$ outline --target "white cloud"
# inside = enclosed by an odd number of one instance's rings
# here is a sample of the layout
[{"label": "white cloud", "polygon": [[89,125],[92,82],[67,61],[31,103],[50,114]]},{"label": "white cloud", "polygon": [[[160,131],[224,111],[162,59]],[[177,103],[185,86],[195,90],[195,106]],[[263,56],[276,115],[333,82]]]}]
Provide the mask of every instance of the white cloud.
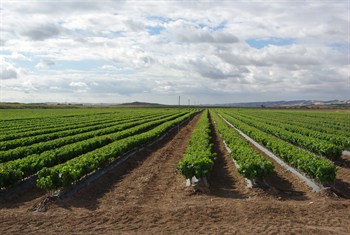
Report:
[{"label": "white cloud", "polygon": [[37,41],[46,40],[44,39],[52,38],[56,36],[60,35],[60,34],[62,30],[60,26],[52,24],[40,24],[33,27],[24,29],[21,33],[24,36],[28,37],[32,40]]},{"label": "white cloud", "polygon": [[[297,98],[348,99],[348,77],[349,65],[348,56],[349,38],[345,29],[349,28],[348,7],[345,1],[337,1],[333,2],[311,0],[303,1],[303,5],[288,1],[254,1],[254,3],[238,1],[148,1],[136,4],[132,1],[103,1],[90,1],[48,2],[39,1],[10,3],[4,1],[2,11],[3,17],[0,46],[7,54],[2,56],[1,77],[3,84],[3,94],[16,98],[11,92],[24,92],[23,87],[16,86],[13,81],[28,82],[36,89],[29,89],[33,98],[40,100],[65,97],[69,99],[94,99],[99,102],[115,100],[115,96],[125,101],[139,98],[155,102],[176,103],[176,96],[180,94],[184,96],[195,96],[204,103],[213,103],[267,99],[292,99]],[[258,50],[247,43],[248,39],[260,39],[274,38],[293,42],[282,45],[265,45]]]},{"label": "white cloud", "polygon": [[114,67],[116,66],[110,65],[104,65],[98,68],[100,69],[110,71],[118,71],[118,68]]},{"label": "white cloud", "polygon": [[1,59],[0,62],[1,64],[0,79],[16,79],[18,77],[18,73],[16,68],[10,63],[6,62],[5,60]]},{"label": "white cloud", "polygon": [[3,56],[7,59],[15,60],[24,61],[30,61],[30,59],[22,54],[17,52],[12,52],[12,54]]},{"label": "white cloud", "polygon": [[236,37],[231,33],[220,30],[215,31],[207,27],[201,27],[197,24],[183,20],[177,20],[177,21],[166,24],[165,25],[166,30],[165,33],[168,38],[174,37],[178,41],[188,43],[224,43],[222,44],[229,43],[235,43],[239,41],[237,37]]},{"label": "white cloud", "polygon": [[84,82],[72,82],[68,85],[71,87],[75,89],[76,89],[77,92],[82,93],[87,92],[89,90],[89,86]]},{"label": "white cloud", "polygon": [[47,59],[45,59],[43,60],[36,65],[35,67],[39,69],[45,69],[51,67],[55,65],[55,62],[51,60]]}]

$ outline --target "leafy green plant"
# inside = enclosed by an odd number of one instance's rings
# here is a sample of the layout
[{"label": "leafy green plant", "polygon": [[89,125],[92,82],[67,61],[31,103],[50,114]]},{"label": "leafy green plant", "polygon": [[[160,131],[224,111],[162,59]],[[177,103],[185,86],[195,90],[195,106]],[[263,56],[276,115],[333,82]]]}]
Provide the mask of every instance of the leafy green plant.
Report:
[{"label": "leafy green plant", "polygon": [[99,168],[103,167],[124,154],[132,150],[145,144],[149,143],[160,136],[171,128],[175,126],[180,122],[191,116],[195,111],[188,111],[184,114],[182,114],[177,117],[164,122],[158,125],[152,129],[139,134],[134,133],[129,137],[114,141],[107,145],[82,155],[76,157],[61,164],[48,168],[44,168],[38,172],[38,176],[37,185],[38,187],[51,190],[51,189],[56,188],[65,187],[79,181],[81,178]]},{"label": "leafy green plant", "polygon": [[236,119],[267,133],[275,136],[290,143],[295,145],[306,149],[317,154],[331,158],[339,158],[342,154],[342,148],[331,143],[323,140],[314,138],[309,136],[305,136],[299,133],[286,130],[283,125],[279,126],[276,124],[267,124],[261,120],[248,118],[235,113],[236,114],[232,114]]},{"label": "leafy green plant", "polygon": [[257,179],[262,179],[272,173],[274,169],[273,163],[265,158],[261,153],[254,149],[252,147],[248,141],[241,137],[239,133],[226,124],[215,112],[212,112],[212,117],[214,118],[218,132],[220,133],[226,144],[231,150],[231,155],[239,165],[238,172],[243,176],[247,178],[252,180]]},{"label": "leafy green plant", "polygon": [[187,179],[190,179],[194,176],[199,179],[200,178],[208,175],[212,168],[214,164],[215,156],[211,151],[212,145],[210,142],[211,137],[210,124],[208,116],[209,114],[207,109],[201,116],[192,134],[187,148],[183,158],[178,164],[177,168],[182,175]]},{"label": "leafy green plant", "polygon": [[[116,133],[109,134],[95,137],[70,144],[51,150],[43,152],[44,153],[30,155],[24,158],[18,159],[0,164],[0,174],[0,178],[1,182],[0,187],[7,187],[25,178],[34,174],[38,171],[45,167],[51,167],[69,160],[78,156],[102,147],[115,141],[121,139],[140,133],[148,129],[156,126],[185,114],[186,112],[177,114],[157,116],[151,118],[145,119],[141,122],[140,121],[136,122],[137,125],[132,127],[122,126],[126,129],[121,130],[118,128]],[[16,180],[11,179],[6,175],[13,175]],[[21,171],[21,175],[17,173]]]},{"label": "leafy green plant", "polygon": [[319,157],[314,154],[299,148],[285,141],[280,139],[275,136],[268,134],[241,121],[231,116],[224,113],[225,112],[219,112],[223,117],[237,128],[239,129],[259,143],[263,145],[291,165],[304,172],[312,178],[318,179],[321,183],[331,183],[335,181],[336,175],[336,166],[330,161],[324,158]]}]

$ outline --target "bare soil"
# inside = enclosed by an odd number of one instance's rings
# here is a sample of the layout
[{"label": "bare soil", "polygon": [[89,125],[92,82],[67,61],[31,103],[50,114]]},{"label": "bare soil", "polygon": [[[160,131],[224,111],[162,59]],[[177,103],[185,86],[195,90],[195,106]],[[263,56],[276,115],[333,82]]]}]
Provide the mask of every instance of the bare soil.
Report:
[{"label": "bare soil", "polygon": [[334,187],[336,193],[340,195],[345,198],[350,199],[350,156],[344,155],[340,157],[342,158],[336,160],[335,163],[338,167],[337,176]]},{"label": "bare soil", "polygon": [[[200,193],[186,187],[183,177],[176,171],[176,166],[185,151],[194,126],[198,120],[198,115],[178,132],[175,131],[157,144],[138,153],[127,161],[70,198],[49,201],[46,212],[35,212],[30,210],[47,196],[44,192],[34,188],[10,200],[4,199],[0,200],[0,234],[160,234],[308,234],[350,234],[350,200],[334,196],[331,192],[313,193],[289,173],[276,166],[276,173],[266,180],[270,187],[247,189],[244,180],[237,172],[219,136],[214,130],[213,149],[218,155],[212,172],[209,178],[210,193]],[[346,196],[349,192],[349,161],[343,156],[339,163],[340,167],[336,187]]]}]

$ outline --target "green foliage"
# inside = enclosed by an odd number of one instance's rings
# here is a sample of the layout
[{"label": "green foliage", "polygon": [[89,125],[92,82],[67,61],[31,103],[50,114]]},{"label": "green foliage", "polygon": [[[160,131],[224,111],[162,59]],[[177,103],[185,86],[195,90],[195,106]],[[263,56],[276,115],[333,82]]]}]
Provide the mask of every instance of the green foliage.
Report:
[{"label": "green foliage", "polygon": [[281,126],[287,130],[309,136],[329,141],[342,147],[348,147],[350,132],[350,121],[348,113],[326,112],[314,112],[310,117],[310,111],[277,110],[244,109],[232,109],[236,115],[252,118],[259,121],[263,121],[269,124]]},{"label": "green foliage", "polygon": [[214,163],[215,156],[211,151],[212,145],[210,142],[211,137],[210,124],[208,116],[208,110],[205,110],[201,116],[193,132],[187,148],[183,158],[178,164],[177,168],[180,172],[186,179],[191,179],[194,175],[197,179],[208,175],[212,168]]},{"label": "green foliage", "polygon": [[293,128],[294,132],[286,129],[284,124],[279,125],[275,123],[268,124],[256,118],[254,119],[242,116],[236,112],[232,114],[236,119],[265,132],[273,135],[279,138],[295,145],[306,149],[317,154],[331,158],[339,158],[342,154],[342,148],[332,143],[319,139],[314,138],[310,136],[306,136],[300,133],[302,131],[295,127]]},{"label": "green foliage", "polygon": [[239,133],[226,124],[215,112],[212,112],[212,116],[216,123],[216,127],[224,140],[226,144],[231,150],[231,155],[235,160],[239,166],[238,172],[245,177],[252,180],[257,178],[262,179],[272,173],[274,169],[274,166],[271,161],[267,160],[261,153],[254,149],[252,147],[248,141],[241,137]]},{"label": "green foliage", "polygon": [[[121,122],[117,122],[112,126],[101,126],[96,130],[85,133],[77,134],[71,136],[67,136],[60,138],[44,142],[42,142],[27,146],[23,146],[13,149],[4,151],[0,151],[0,163],[9,161],[25,157],[30,155],[35,154],[41,153],[48,150],[59,148],[59,147],[74,143],[92,138],[96,136],[100,136],[108,134],[113,133],[133,127],[137,125],[145,123],[155,119],[162,118],[162,116],[154,115],[154,117],[148,118],[137,118],[136,120],[132,118],[127,119]],[[176,114],[172,113],[171,115],[178,115],[182,113]],[[169,114],[167,115],[164,116],[169,116]]]},{"label": "green foliage", "polygon": [[[175,126],[180,122],[192,115],[194,111],[188,111],[184,114],[179,115],[175,118],[170,118],[166,121],[161,121],[152,129],[141,133],[126,131],[132,133],[128,135],[128,137],[115,141],[95,150],[76,157],[61,164],[50,168],[44,168],[38,172],[38,177],[37,186],[46,189],[50,189],[64,187],[68,186],[80,180],[81,178],[97,169],[106,165],[126,153],[145,144],[149,143],[160,136],[171,128]],[[146,128],[149,129],[151,125]]]},{"label": "green foliage", "polygon": [[22,179],[23,174],[20,170],[14,169],[10,172],[7,167],[0,166],[0,188],[13,184],[17,182],[21,179]]},{"label": "green foliage", "polygon": [[[0,187],[6,187],[15,183],[23,179],[24,178],[34,174],[38,171],[45,167],[51,167],[69,160],[78,156],[102,147],[115,141],[121,139],[140,133],[148,129],[156,126],[185,114],[187,112],[177,114],[157,116],[151,118],[145,119],[141,122],[134,122],[139,125],[128,128],[128,126],[123,125],[122,127],[127,129],[121,130],[119,127],[117,132],[109,135],[98,136],[85,140],[63,146],[52,150],[46,151],[40,154],[35,154],[19,159],[0,164],[0,169],[7,169],[0,172],[0,178],[1,182]],[[13,175],[14,179],[4,176],[7,175]],[[129,121],[133,123],[133,120]],[[22,174],[18,174],[19,171]]]},{"label": "green foliage", "polygon": [[241,121],[221,112],[220,113],[223,117],[236,127],[264,146],[269,149],[275,154],[284,160],[291,165],[304,172],[311,177],[316,179],[323,183],[330,183],[335,181],[336,175],[336,167],[333,163],[326,159],[317,156],[307,151],[301,149],[287,142],[280,139],[275,136],[268,134],[258,129],[253,127],[246,124]]}]

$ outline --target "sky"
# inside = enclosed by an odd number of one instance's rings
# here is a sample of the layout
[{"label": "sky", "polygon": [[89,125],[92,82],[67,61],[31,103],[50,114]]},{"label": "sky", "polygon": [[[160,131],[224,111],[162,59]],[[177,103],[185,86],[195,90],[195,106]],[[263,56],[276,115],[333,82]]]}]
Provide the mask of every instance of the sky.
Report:
[{"label": "sky", "polygon": [[167,104],[177,104],[180,95],[182,104],[212,104],[242,102],[290,100],[350,100],[350,0],[306,0],[244,1],[240,0],[210,1],[159,1],[112,1],[106,0],[88,1],[60,0],[22,1],[0,0],[1,25],[0,32],[0,102],[66,102],[121,103],[139,101]]}]

